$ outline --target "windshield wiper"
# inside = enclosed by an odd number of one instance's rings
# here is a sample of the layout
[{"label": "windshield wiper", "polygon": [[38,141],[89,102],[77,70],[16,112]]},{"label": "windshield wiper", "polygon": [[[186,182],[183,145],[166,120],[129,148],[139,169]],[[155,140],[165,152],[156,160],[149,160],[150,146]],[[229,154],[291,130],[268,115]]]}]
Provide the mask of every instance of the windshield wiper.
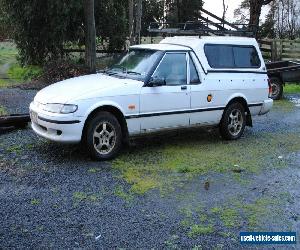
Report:
[{"label": "windshield wiper", "polygon": [[110,76],[118,74],[119,72],[106,71],[105,73],[106,73]]},{"label": "windshield wiper", "polygon": [[141,75],[141,73],[133,71],[126,71],[127,74],[130,74]]},{"label": "windshield wiper", "polygon": [[[126,68],[121,66],[115,65],[113,68],[106,70],[106,73],[109,75],[116,75],[120,73],[127,73],[127,69]],[[119,69],[121,69],[121,71],[116,71]]]}]

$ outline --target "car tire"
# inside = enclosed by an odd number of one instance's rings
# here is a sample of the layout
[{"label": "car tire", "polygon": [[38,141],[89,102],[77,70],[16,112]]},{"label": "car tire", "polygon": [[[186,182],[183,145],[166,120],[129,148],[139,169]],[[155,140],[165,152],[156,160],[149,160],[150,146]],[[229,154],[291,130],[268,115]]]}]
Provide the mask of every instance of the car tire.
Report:
[{"label": "car tire", "polygon": [[240,103],[231,103],[225,110],[223,114],[223,116],[220,123],[220,133],[222,137],[223,138],[227,140],[235,140],[240,138],[244,132],[244,131],[246,124],[246,119],[245,110],[242,104]]},{"label": "car tire", "polygon": [[271,98],[274,100],[280,100],[282,98],[283,92],[283,84],[282,80],[278,77],[271,77],[270,80],[270,82],[272,90]]},{"label": "car tire", "polygon": [[116,117],[112,114],[108,112],[100,112],[95,115],[88,121],[87,128],[85,135],[86,137],[85,139],[87,146],[88,151],[93,160],[109,160],[115,158],[119,153],[122,146],[122,132],[121,127]]}]

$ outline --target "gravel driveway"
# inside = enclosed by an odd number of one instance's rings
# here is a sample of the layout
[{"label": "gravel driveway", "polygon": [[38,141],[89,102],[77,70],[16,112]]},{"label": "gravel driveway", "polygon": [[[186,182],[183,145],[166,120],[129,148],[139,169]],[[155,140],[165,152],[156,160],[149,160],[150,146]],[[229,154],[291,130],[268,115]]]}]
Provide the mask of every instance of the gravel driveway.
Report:
[{"label": "gravel driveway", "polygon": [[[2,248],[131,248],[162,248],[217,249],[240,248],[238,237],[240,231],[256,230],[265,231],[300,231],[299,215],[300,207],[300,107],[296,105],[300,95],[293,95],[294,103],[287,101],[279,101],[268,115],[254,118],[254,127],[246,130],[245,135],[239,142],[222,142],[216,130],[205,131],[201,129],[168,134],[164,137],[156,137],[134,140],[132,146],[124,151],[118,160],[111,162],[92,162],[80,146],[55,144],[39,138],[29,128],[1,134],[0,139],[0,243]],[[187,167],[174,172],[170,166],[160,170],[154,169],[155,164],[163,164],[159,157],[166,152],[171,153],[179,144],[179,150],[199,146],[214,167],[201,172],[197,169],[193,172]],[[10,112],[26,112],[36,92],[16,89],[0,89],[0,104]],[[243,159],[229,169],[219,167],[222,162],[231,162],[231,156]],[[144,184],[146,180],[151,180],[143,191],[135,192],[134,184]],[[218,154],[224,149],[231,153],[213,158],[208,154]],[[130,172],[124,167],[129,162],[134,162]],[[252,144],[255,151],[248,151]],[[149,157],[148,152],[153,152],[154,156]],[[151,160],[153,169],[147,165]],[[140,176],[133,175],[139,171]]]}]

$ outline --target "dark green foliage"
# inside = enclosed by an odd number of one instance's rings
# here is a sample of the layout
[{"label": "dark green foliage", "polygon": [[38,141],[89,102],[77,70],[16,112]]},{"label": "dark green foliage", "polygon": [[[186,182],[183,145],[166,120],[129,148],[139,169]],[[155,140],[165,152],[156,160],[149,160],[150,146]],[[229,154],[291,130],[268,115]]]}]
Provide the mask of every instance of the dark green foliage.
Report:
[{"label": "dark green foliage", "polygon": [[[8,27],[11,24],[13,36],[19,50],[19,57],[21,64],[42,65],[50,61],[61,59],[65,59],[64,46],[69,46],[84,45],[85,37],[83,0],[0,0],[0,33],[2,26]],[[95,19],[97,36],[101,39],[105,38],[109,38],[109,50],[121,49],[124,48],[125,41],[128,34],[128,0],[95,0]],[[150,22],[157,21],[182,22],[196,20],[199,14],[199,10],[203,4],[203,0],[167,0],[165,1],[143,0],[142,35],[147,35],[147,29]],[[4,19],[10,22],[3,25]],[[166,16],[164,16],[164,6],[166,11]]]},{"label": "dark green foliage", "polygon": [[183,23],[181,22],[192,21],[197,20],[200,15],[200,10],[203,5],[203,1],[201,0],[166,0],[166,6],[169,11],[166,17],[166,21],[168,22]]},{"label": "dark green foliage", "polygon": [[4,5],[3,4],[3,0],[0,0],[0,41],[10,38],[11,34],[11,28],[8,21],[9,19]]},{"label": "dark green foliage", "polygon": [[77,35],[83,22],[83,11],[81,1],[75,0],[67,0],[63,1],[59,0],[3,0],[8,12],[11,24],[13,24],[15,41],[19,50],[20,62],[23,64],[32,64],[41,65],[50,60],[59,58],[64,56],[63,49],[64,42],[71,41],[75,41],[78,37]]},{"label": "dark green foliage", "polygon": [[141,34],[144,36],[148,35],[147,28],[148,30],[149,25],[151,22],[162,21],[164,6],[163,1],[149,0],[144,0],[143,3],[143,8],[142,23],[142,27]]},{"label": "dark green foliage", "polygon": [[109,0],[95,0],[95,12],[96,26],[97,36],[108,38],[110,42],[108,50],[122,49],[124,45],[126,39],[127,33],[127,1],[121,1],[115,0],[113,1]]},{"label": "dark green foliage", "polygon": [[[63,49],[66,43],[84,45],[84,18],[83,1],[73,0],[1,0],[6,8],[6,12],[14,29],[13,32],[15,41],[19,50],[20,62],[24,64],[44,65],[46,62],[64,58],[65,55]],[[95,14],[97,31],[97,35],[101,37],[108,37],[110,41],[109,49],[119,49],[123,47],[126,36],[127,19],[126,18],[126,4],[122,1],[97,0],[95,3]]]},{"label": "dark green foliage", "polygon": [[265,22],[261,25],[258,35],[259,38],[269,38],[274,39],[276,36],[276,24],[274,14],[275,16],[275,5],[271,5],[271,7],[266,17],[266,18]]}]

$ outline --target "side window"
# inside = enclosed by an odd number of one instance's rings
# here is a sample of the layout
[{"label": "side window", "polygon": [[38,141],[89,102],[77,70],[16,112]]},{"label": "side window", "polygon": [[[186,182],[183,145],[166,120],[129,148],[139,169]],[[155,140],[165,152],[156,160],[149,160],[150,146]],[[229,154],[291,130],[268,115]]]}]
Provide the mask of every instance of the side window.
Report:
[{"label": "side window", "polygon": [[259,68],[261,65],[260,59],[257,52],[255,47],[251,46],[228,45],[216,44],[206,44],[204,50],[209,64],[211,68]]},{"label": "side window", "polygon": [[205,45],[205,54],[208,60],[209,65],[213,68],[234,68],[234,60],[232,50],[232,46],[224,45]]},{"label": "side window", "polygon": [[236,68],[259,68],[260,66],[260,60],[257,53],[256,49],[253,47],[241,47],[235,46],[234,45],[233,50]]},{"label": "side window", "polygon": [[200,82],[199,76],[194,63],[191,57],[192,56],[189,56],[189,60],[190,76],[190,84],[199,84]]},{"label": "side window", "polygon": [[166,85],[186,85],[187,83],[187,70],[186,57],[186,53],[166,53],[152,77],[153,78],[164,79],[166,83]]}]

